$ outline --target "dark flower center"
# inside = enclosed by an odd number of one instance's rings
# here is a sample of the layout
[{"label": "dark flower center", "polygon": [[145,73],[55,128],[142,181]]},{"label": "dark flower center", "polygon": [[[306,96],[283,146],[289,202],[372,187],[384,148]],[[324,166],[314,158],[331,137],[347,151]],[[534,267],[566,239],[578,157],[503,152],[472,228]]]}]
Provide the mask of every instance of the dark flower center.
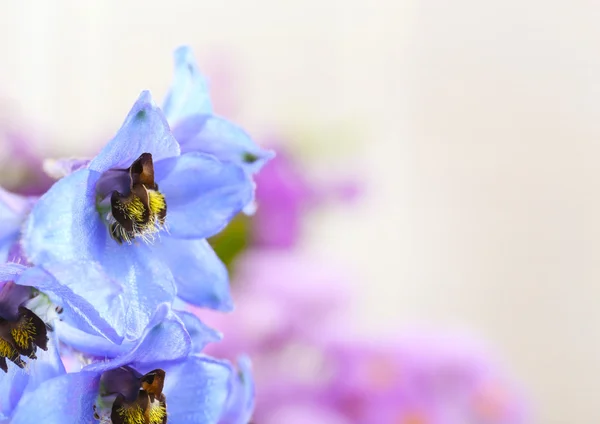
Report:
[{"label": "dark flower center", "polygon": [[34,313],[31,310],[19,305],[16,319],[12,320],[0,317],[0,367],[4,372],[8,371],[6,360],[7,358],[22,369],[27,364],[20,356],[25,356],[31,359],[36,359],[36,352],[38,347],[43,350],[47,350],[47,328],[44,322]]},{"label": "dark flower center", "polygon": [[154,234],[164,228],[167,211],[167,205],[163,194],[158,191],[158,186],[154,180],[154,172],[152,156],[150,153],[143,153],[127,170],[112,170],[103,176],[104,180],[98,183],[100,188],[112,183],[121,189],[110,192],[110,207],[109,226],[111,237],[120,243],[126,242],[131,243],[134,238],[140,237],[146,241],[153,241]]},{"label": "dark flower center", "polygon": [[[162,392],[166,373],[161,368],[142,375],[130,367],[126,366],[104,373],[101,379],[101,396],[107,396],[116,395],[111,407],[110,418],[112,424],[167,424],[166,397]],[[95,418],[100,420],[100,416],[96,410]]]}]

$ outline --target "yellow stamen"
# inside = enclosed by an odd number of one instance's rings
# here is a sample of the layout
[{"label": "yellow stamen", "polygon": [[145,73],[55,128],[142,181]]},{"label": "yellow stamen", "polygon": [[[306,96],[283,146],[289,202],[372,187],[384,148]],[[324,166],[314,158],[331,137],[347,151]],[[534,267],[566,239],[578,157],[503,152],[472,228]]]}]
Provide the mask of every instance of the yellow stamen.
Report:
[{"label": "yellow stamen", "polygon": [[166,407],[156,400],[155,402],[151,403],[146,411],[143,411],[139,404],[133,404],[127,407],[123,406],[118,411],[119,415],[123,417],[124,422],[127,424],[162,424],[163,421],[166,415]]},{"label": "yellow stamen", "polygon": [[150,424],[162,424],[163,420],[166,415],[166,410],[165,406],[161,404],[157,400],[150,405],[149,410],[149,414]]},{"label": "yellow stamen", "polygon": [[27,318],[20,322],[17,326],[11,330],[11,334],[16,344],[19,348],[24,349],[28,348],[31,342],[35,337],[36,333],[36,329],[32,319],[31,318]]},{"label": "yellow stamen", "polygon": [[142,409],[138,404],[134,404],[127,407],[121,407],[118,411],[119,415],[123,417],[125,424],[145,424],[144,414]]},{"label": "yellow stamen", "polygon": [[10,358],[14,356],[16,352],[14,348],[11,344],[4,340],[0,338],[0,356]]},{"label": "yellow stamen", "polygon": [[154,215],[158,214],[166,208],[166,202],[163,194],[157,191],[153,190],[148,190],[149,202],[150,211]]},{"label": "yellow stamen", "polygon": [[127,213],[132,219],[133,221],[138,223],[143,221],[144,217],[145,207],[143,203],[139,197],[133,195],[133,199],[129,202],[125,206]]}]

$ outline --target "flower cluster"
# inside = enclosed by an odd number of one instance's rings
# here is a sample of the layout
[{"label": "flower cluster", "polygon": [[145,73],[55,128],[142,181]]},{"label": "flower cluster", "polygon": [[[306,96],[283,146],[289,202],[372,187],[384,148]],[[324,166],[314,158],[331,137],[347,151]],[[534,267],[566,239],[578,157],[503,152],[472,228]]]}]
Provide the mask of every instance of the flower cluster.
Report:
[{"label": "flower cluster", "polygon": [[200,74],[188,47],[182,47],[175,52],[175,78],[162,108],[157,107],[149,92],[142,92],[114,137],[91,159],[63,159],[50,162],[45,168],[58,180],[41,196],[22,196],[0,190],[0,259],[6,263],[0,267],[0,375],[0,422],[23,423],[97,422],[119,424],[209,423],[248,424],[253,406],[253,385],[248,359],[240,359],[237,366],[201,353],[206,344],[220,340],[221,334],[203,324],[196,316],[186,311],[188,305],[222,311],[232,310],[227,270],[206,240],[221,231],[238,212],[254,207],[255,174],[274,154],[257,146],[242,129],[213,112],[206,82]]}]

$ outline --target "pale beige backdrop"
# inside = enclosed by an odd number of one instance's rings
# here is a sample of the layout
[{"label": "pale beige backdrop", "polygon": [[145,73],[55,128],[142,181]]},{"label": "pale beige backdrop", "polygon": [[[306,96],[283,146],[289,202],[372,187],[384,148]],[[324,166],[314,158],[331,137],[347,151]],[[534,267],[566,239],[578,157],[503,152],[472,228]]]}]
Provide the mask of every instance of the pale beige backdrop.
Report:
[{"label": "pale beige backdrop", "polygon": [[116,129],[141,89],[149,88],[161,100],[171,75],[170,53],[175,45],[189,42],[201,57],[223,48],[236,58],[240,121],[251,130],[262,130],[270,126],[328,128],[345,125],[352,130],[348,150],[340,138],[324,136],[320,141],[329,155],[350,150],[361,157],[354,162],[368,183],[365,200],[348,211],[341,207],[316,219],[305,247],[347,265],[362,296],[356,321],[361,328],[384,333],[414,322],[470,329],[491,339],[530,388],[544,424],[600,424],[600,223],[600,176],[597,166],[600,150],[600,3],[589,1],[306,0],[298,3],[269,0],[183,1],[46,1],[4,2],[0,20],[0,87],[12,113],[33,119],[61,149],[83,151],[86,143],[97,142]]}]

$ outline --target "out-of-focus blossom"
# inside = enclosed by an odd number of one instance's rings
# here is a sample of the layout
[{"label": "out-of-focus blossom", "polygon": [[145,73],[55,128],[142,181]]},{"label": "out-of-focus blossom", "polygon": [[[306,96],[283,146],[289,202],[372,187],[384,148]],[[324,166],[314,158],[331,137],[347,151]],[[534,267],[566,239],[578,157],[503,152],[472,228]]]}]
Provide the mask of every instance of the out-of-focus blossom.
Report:
[{"label": "out-of-focus blossom", "polygon": [[394,335],[382,343],[351,334],[348,322],[346,279],[329,264],[288,251],[262,250],[255,249],[240,257],[236,267],[234,298],[239,306],[233,314],[225,316],[205,311],[195,311],[210,325],[224,332],[223,341],[208,346],[207,351],[218,357],[234,358],[239,352],[246,352],[253,360],[257,391],[254,421],[267,424],[318,422],[322,424],[362,424],[383,423],[416,424],[524,424],[527,418],[525,404],[517,386],[487,350],[469,338],[424,332]]},{"label": "out-of-focus blossom", "polygon": [[[253,184],[245,172],[234,164],[220,162],[212,156],[196,152],[181,154],[178,143],[172,136],[164,116],[152,100],[148,92],[144,92],[135,104],[115,138],[91,161],[58,181],[35,205],[25,226],[22,244],[28,260],[49,273],[64,287],[75,287],[83,278],[76,270],[90,268],[85,277],[99,287],[117,284],[123,287],[124,318],[116,323],[115,332],[129,340],[137,340],[159,303],[172,301],[176,293],[180,298],[195,304],[226,310],[231,309],[226,269],[204,239],[221,230],[235,214],[248,204],[253,192]],[[108,311],[108,305],[97,310]]]},{"label": "out-of-focus blossom", "polygon": [[[267,164],[255,178],[257,185],[256,195],[257,211],[251,223],[251,241],[253,245],[279,249],[290,248],[297,243],[303,231],[303,227],[307,213],[316,207],[325,205],[333,200],[340,200],[346,202],[354,200],[359,192],[358,181],[330,175],[318,181],[303,171],[298,162],[294,158],[291,152],[281,146],[276,148],[277,156]],[[273,141],[270,145],[278,145]]]},{"label": "out-of-focus blossom", "polygon": [[256,177],[257,186],[256,197],[258,209],[252,222],[252,241],[255,245],[277,248],[287,248],[293,246],[299,238],[302,228],[303,218],[305,214],[316,199],[314,189],[309,183],[306,177],[291,159],[288,153],[278,148],[278,154]]},{"label": "out-of-focus blossom", "polygon": [[475,344],[473,340],[459,336],[421,333],[417,335],[399,335],[384,342],[375,343],[363,340],[338,341],[328,342],[324,350],[324,367],[329,370],[331,377],[324,390],[329,396],[328,403],[356,423],[387,422],[412,423],[483,424],[520,424],[528,422],[524,401],[517,385],[509,378],[501,365],[495,361],[489,350]]},{"label": "out-of-focus blossom", "polygon": [[264,349],[276,349],[284,346],[289,340],[300,339],[312,339],[336,330],[338,313],[346,301],[344,282],[339,273],[333,270],[328,261],[299,255],[288,251],[268,250],[255,249],[247,252],[236,262],[234,288],[235,312],[231,314],[223,314],[197,308],[192,309],[207,324],[226,334],[225,340],[208,346],[209,351],[216,356],[225,356],[232,359],[242,352],[250,353]]},{"label": "out-of-focus blossom", "polygon": [[43,171],[43,160],[41,155],[36,152],[32,139],[21,132],[15,130],[7,126],[7,128],[0,128],[0,148],[2,152],[0,155],[0,184],[5,188],[16,193],[27,195],[39,195],[46,191],[54,181]]}]

